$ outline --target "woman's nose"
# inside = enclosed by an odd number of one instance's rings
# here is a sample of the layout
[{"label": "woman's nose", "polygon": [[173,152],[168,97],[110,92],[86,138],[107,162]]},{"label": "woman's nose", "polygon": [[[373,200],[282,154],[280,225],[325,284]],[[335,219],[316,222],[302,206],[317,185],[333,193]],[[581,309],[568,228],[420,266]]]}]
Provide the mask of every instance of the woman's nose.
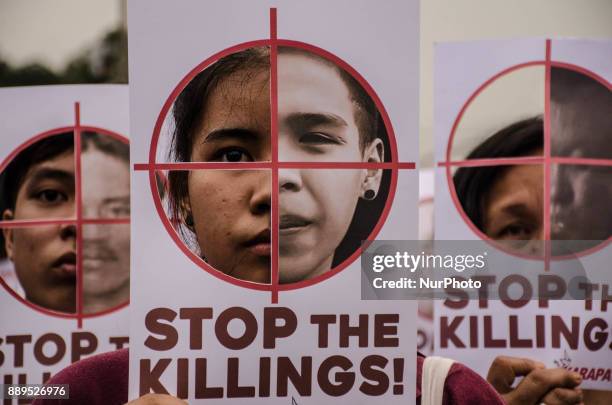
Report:
[{"label": "woman's nose", "polygon": [[76,239],[76,225],[74,224],[63,224],[65,225],[60,225],[60,235],[61,239],[65,240]]},{"label": "woman's nose", "polygon": [[297,169],[280,169],[279,172],[279,189],[280,193],[289,191],[294,192],[300,191],[302,189],[303,185],[301,170]]},{"label": "woman's nose", "polygon": [[257,215],[266,214],[270,212],[271,202],[271,172],[264,170],[253,171],[252,187],[253,185],[254,190],[249,201],[249,208],[252,214]]}]

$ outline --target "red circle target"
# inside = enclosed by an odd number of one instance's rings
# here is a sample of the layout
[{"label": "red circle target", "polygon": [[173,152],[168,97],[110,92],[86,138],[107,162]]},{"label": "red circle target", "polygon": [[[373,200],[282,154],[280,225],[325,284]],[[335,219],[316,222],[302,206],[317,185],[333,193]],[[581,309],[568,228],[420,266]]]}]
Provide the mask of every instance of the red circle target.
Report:
[{"label": "red circle target", "polygon": [[[81,125],[79,121],[79,106],[77,102],[75,106],[76,125],[52,129],[36,135],[17,147],[0,165],[0,174],[3,179],[3,194],[11,190],[4,189],[8,183],[6,171],[10,169],[12,174],[20,173],[21,180],[10,187],[16,200],[18,195],[37,192],[24,190],[27,184],[42,184],[35,187],[48,195],[39,197],[28,206],[6,205],[3,198],[3,215],[0,226],[7,235],[25,231],[31,236],[42,238],[42,244],[38,244],[34,255],[19,254],[20,258],[28,256],[39,261],[27,263],[20,261],[19,267],[23,270],[15,268],[16,280],[22,287],[26,283],[28,287],[23,287],[25,297],[16,291],[0,276],[0,284],[15,298],[25,305],[43,314],[56,317],[77,319],[80,327],[82,319],[102,316],[124,308],[129,304],[129,295],[112,303],[99,306],[90,306],[89,295],[83,291],[84,277],[91,277],[92,263],[105,270],[103,255],[114,261],[118,252],[105,245],[101,248],[104,252],[91,247],[89,238],[84,241],[83,230],[121,224],[129,226],[129,193],[125,202],[128,212],[127,216],[84,215],[84,210],[89,212],[92,206],[83,203],[83,188],[89,189],[83,178],[81,146],[86,138],[87,148],[115,157],[114,151],[101,149],[95,142],[103,143],[108,148],[118,145],[123,154],[121,167],[125,166],[126,182],[129,181],[129,142],[127,138],[115,132],[103,128]],[[122,253],[124,268],[122,279],[129,278],[129,243]],[[36,291],[55,288],[60,284],[64,292],[73,291],[67,295],[45,295]],[[31,153],[34,149],[40,160],[27,163],[27,169],[21,169],[23,162],[23,153]],[[72,244],[70,251],[58,257],[65,249],[56,249],[58,239],[62,239],[64,247]],[[69,208],[58,215],[45,215],[51,212],[59,212],[48,209],[61,206]],[[10,218],[3,217],[8,211],[12,217],[20,210],[25,210],[26,215]],[[84,243],[90,247],[85,249],[91,257],[83,258]],[[65,163],[61,166],[48,163],[60,160]],[[58,309],[62,306],[74,306],[73,310]],[[32,206],[44,207],[36,212],[31,210]],[[34,197],[19,197],[23,201]],[[27,296],[38,296],[30,301]],[[129,232],[124,239],[129,241]],[[33,176],[41,180],[30,180]],[[50,234],[42,237],[41,232]],[[72,301],[67,297],[73,296]]]},{"label": "red circle target", "polygon": [[[591,254],[608,245],[612,240],[612,235],[608,232],[605,237],[591,238],[599,243],[567,254],[551,252],[551,241],[570,240],[570,238],[555,239],[555,233],[551,231],[553,224],[553,215],[562,216],[557,209],[554,213],[551,207],[554,201],[551,193],[552,171],[564,167],[595,168],[599,170],[612,169],[612,156],[606,155],[600,156],[598,151],[592,153],[593,155],[576,156],[574,144],[572,149],[568,149],[568,142],[564,145],[561,139],[561,125],[551,120],[560,120],[558,111],[552,119],[551,108],[553,96],[551,96],[551,72],[559,77],[563,75],[576,76],[575,81],[592,82],[608,103],[612,86],[610,82],[595,73],[576,65],[552,61],[550,59],[550,41],[547,41],[546,60],[529,62],[510,67],[496,74],[487,80],[474,91],[463,105],[453,124],[449,138],[445,157],[446,161],[439,164],[445,168],[451,199],[463,220],[475,235],[508,254],[527,259],[541,260],[545,261],[547,270],[550,261],[570,259]],[[534,66],[541,66],[545,68],[545,107],[542,119],[543,139],[542,155],[529,156],[523,155],[482,157],[453,160],[453,147],[457,141],[456,137],[460,123],[475,100],[487,89],[499,79],[516,72]],[[457,191],[452,168],[474,170],[491,167],[519,167],[521,164],[541,167],[543,171],[543,222],[545,251],[540,255],[535,256],[504,246],[475,224],[464,208]],[[558,90],[555,97],[560,98],[563,90]],[[587,240],[585,237],[576,239]],[[610,106],[604,104],[604,109]],[[606,199],[605,195],[600,197]]]},{"label": "red circle target", "polygon": [[[397,185],[397,170],[404,168],[410,169],[415,167],[412,163],[399,163],[397,145],[390,119],[380,99],[374,90],[356,70],[340,58],[320,48],[301,42],[273,38],[269,40],[262,40],[243,43],[221,51],[208,58],[193,69],[182,79],[167,98],[157,118],[150,145],[148,164],[144,165],[149,172],[150,185],[153,199],[162,223],[177,246],[195,264],[210,274],[233,285],[255,290],[273,292],[273,302],[278,291],[298,289],[318,283],[337,274],[354,262],[361,255],[358,248],[340,262],[334,264],[331,269],[312,278],[284,284],[279,284],[278,247],[278,230],[279,196],[278,181],[279,171],[283,169],[303,169],[320,170],[321,175],[326,174],[322,169],[334,170],[341,169],[387,169],[387,188],[384,203],[375,222],[367,234],[367,239],[375,239],[386,220],[392,205]],[[158,161],[160,142],[164,126],[176,100],[194,78],[199,74],[223,58],[249,49],[267,46],[270,50],[270,137],[271,159],[250,162],[222,163],[213,161],[164,163]],[[166,212],[160,193],[159,170],[229,170],[237,168],[244,170],[265,170],[271,174],[271,201],[270,206],[271,236],[271,272],[270,283],[262,283],[233,277],[212,266],[197,253],[190,249],[175,228],[177,218],[171,218]],[[277,65],[278,51],[279,47],[296,49],[313,54],[341,69],[364,90],[375,105],[386,134],[385,147],[387,151],[382,162],[349,162],[345,161],[321,162],[296,162],[280,160],[278,154],[278,90]]]}]

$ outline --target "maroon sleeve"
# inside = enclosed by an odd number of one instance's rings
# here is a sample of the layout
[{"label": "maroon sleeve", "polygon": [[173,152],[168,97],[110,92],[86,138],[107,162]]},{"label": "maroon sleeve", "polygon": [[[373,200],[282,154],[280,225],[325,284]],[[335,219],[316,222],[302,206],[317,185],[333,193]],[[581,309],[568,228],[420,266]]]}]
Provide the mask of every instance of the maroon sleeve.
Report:
[{"label": "maroon sleeve", "polygon": [[82,404],[101,405],[122,405],[128,401],[128,385],[129,353],[127,348],[115,351],[101,354],[76,362],[64,369],[50,379],[46,384],[69,384],[69,400],[36,400],[31,405],[78,405]]},{"label": "maroon sleeve", "polygon": [[454,363],[449,371],[445,383],[443,402],[444,405],[465,405],[472,404],[495,405],[504,405],[505,403],[500,396],[488,382],[479,375],[464,365],[459,363]]}]

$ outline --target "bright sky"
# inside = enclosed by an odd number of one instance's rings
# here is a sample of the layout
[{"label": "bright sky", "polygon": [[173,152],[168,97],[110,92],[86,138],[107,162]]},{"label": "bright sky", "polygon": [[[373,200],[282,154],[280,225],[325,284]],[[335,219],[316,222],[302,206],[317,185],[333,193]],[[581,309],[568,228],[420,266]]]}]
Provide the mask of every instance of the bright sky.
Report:
[{"label": "bright sky", "polygon": [[104,33],[118,25],[120,20],[121,0],[0,0],[0,56],[16,66],[35,61],[43,62],[55,69],[63,68],[68,59],[76,54],[80,50],[102,38]]}]

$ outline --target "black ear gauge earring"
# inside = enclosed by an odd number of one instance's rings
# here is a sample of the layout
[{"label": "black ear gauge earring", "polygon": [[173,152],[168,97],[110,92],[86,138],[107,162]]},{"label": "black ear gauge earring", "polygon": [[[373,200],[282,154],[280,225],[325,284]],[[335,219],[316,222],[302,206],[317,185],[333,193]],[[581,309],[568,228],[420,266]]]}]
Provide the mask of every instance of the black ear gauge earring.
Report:
[{"label": "black ear gauge earring", "polygon": [[375,190],[369,189],[364,192],[363,197],[366,200],[371,200],[375,199],[376,195],[376,192],[374,191]]}]

